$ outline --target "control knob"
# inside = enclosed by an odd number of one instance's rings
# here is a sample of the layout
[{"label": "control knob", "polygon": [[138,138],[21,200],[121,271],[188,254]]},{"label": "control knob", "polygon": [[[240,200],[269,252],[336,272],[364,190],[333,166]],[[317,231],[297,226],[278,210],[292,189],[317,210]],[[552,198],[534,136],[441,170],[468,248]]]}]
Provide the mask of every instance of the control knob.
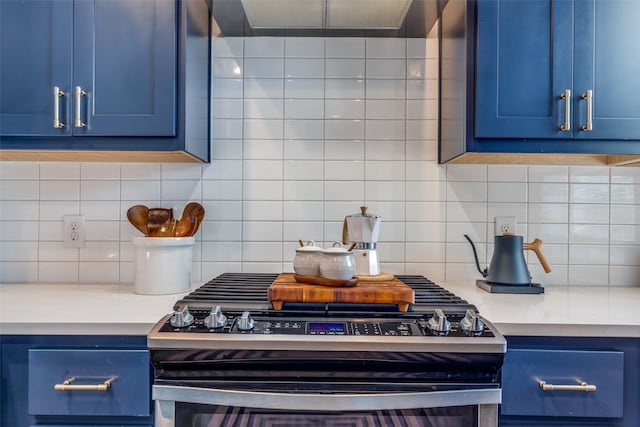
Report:
[{"label": "control knob", "polygon": [[204,319],[204,325],[208,328],[220,328],[225,326],[226,324],[227,317],[223,314],[219,305],[217,305],[211,308],[210,314]]},{"label": "control knob", "polygon": [[184,328],[189,326],[194,323],[194,318],[192,314],[188,311],[188,306],[184,305],[180,305],[174,312],[170,320],[171,326],[179,328]]},{"label": "control knob", "polygon": [[434,315],[429,319],[428,324],[429,329],[437,335],[447,335],[450,330],[450,324],[445,315],[441,309],[436,309]]},{"label": "control knob", "polygon": [[477,312],[472,309],[467,309],[465,316],[460,322],[461,329],[468,335],[481,335],[484,328],[484,324],[481,320]]},{"label": "control knob", "polygon": [[244,311],[241,316],[238,320],[237,325],[238,329],[242,331],[248,331],[253,330],[254,326],[254,321],[252,317],[250,315],[249,311]]}]

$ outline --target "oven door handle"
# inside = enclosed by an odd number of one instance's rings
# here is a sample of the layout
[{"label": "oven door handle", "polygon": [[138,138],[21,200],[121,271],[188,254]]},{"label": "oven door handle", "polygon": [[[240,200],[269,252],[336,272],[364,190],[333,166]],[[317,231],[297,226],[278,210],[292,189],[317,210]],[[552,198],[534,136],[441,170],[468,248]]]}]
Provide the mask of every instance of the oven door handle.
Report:
[{"label": "oven door handle", "polygon": [[316,393],[283,393],[205,388],[165,385],[153,385],[153,400],[162,401],[192,403],[233,407],[244,407],[281,410],[352,411],[357,410],[383,410],[448,407],[452,406],[483,405],[487,404],[496,405],[501,403],[501,389],[497,388],[456,390],[421,392],[363,393],[334,393],[330,394]]}]

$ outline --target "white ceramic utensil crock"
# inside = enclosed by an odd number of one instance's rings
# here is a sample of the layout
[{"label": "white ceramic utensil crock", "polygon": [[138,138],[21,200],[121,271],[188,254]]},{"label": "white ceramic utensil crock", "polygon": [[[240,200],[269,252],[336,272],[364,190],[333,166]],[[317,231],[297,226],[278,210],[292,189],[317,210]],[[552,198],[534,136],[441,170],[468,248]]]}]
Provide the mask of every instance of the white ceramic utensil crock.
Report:
[{"label": "white ceramic utensil crock", "polygon": [[325,249],[322,254],[320,262],[320,273],[322,277],[334,280],[348,280],[354,277],[355,269],[355,264],[353,256],[353,253],[347,250],[341,246],[340,242],[334,242],[332,247]]}]

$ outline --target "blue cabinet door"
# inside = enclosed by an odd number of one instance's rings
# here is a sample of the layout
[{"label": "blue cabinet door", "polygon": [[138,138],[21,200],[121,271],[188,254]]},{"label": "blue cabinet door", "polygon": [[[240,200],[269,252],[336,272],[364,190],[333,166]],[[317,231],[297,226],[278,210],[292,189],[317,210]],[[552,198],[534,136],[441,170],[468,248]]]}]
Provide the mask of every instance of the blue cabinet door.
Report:
[{"label": "blue cabinet door", "polygon": [[[73,4],[72,0],[29,0],[25,1],[13,0],[2,0],[0,6],[0,130],[3,135],[30,136],[46,136],[69,135],[71,131],[69,116],[71,98],[69,91],[72,75],[72,32]],[[57,103],[60,124],[54,128],[54,108]],[[64,92],[64,96],[55,96],[54,86]]]},{"label": "blue cabinet door", "polygon": [[[640,40],[640,31],[638,27],[640,20],[640,2],[633,0],[581,0],[575,2],[575,46],[574,51],[575,63],[574,74],[575,78],[574,85],[576,97],[575,106],[575,128],[574,137],[582,139],[640,139],[640,77],[640,56],[637,51]],[[592,101],[592,126],[590,130],[586,130],[588,110],[587,105],[588,100],[581,97],[591,89]]]},{"label": "blue cabinet door", "polygon": [[[73,84],[74,100],[79,103],[74,105],[74,135],[107,136],[174,136],[176,131],[176,89],[177,23],[175,0],[81,0],[75,2],[74,15],[74,33]],[[79,90],[83,91],[79,97],[75,92]],[[80,123],[76,123],[78,115]]]},{"label": "blue cabinet door", "polygon": [[565,104],[571,100],[559,97],[572,87],[572,18],[573,2],[569,0],[478,0],[477,7],[476,116],[475,121],[475,136],[481,138],[571,138],[571,131],[560,128],[566,121]]}]

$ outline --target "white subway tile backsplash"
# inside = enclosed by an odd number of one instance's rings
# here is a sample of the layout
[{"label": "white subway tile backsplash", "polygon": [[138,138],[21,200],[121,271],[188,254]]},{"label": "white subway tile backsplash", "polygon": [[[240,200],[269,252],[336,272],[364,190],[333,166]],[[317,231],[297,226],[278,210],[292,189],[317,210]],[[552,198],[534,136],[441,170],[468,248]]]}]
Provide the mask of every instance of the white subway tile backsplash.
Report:
[{"label": "white subway tile backsplash", "polygon": [[557,183],[569,182],[569,168],[566,166],[529,166],[529,182],[544,183],[554,182]]},{"label": "white subway tile backsplash", "polygon": [[224,37],[214,37],[212,40],[212,52],[215,57],[242,57],[243,55],[244,40],[242,38]]},{"label": "white subway tile backsplash", "polygon": [[525,203],[527,200],[527,185],[523,182],[488,182],[487,187],[487,201],[490,202],[519,203]]},{"label": "white subway tile backsplash", "polygon": [[329,79],[361,79],[365,77],[365,59],[351,59],[353,58],[345,59],[340,58],[338,59],[331,59],[329,58],[325,60],[326,78]]},{"label": "white subway tile backsplash", "polygon": [[406,50],[407,40],[400,38],[368,38],[365,43],[366,55],[367,58],[400,58],[404,59],[406,56]]},{"label": "white subway tile backsplash", "polygon": [[16,162],[4,161],[1,168],[0,166],[0,185],[3,181],[12,180],[38,180],[40,176],[40,169],[39,164],[35,163]]},{"label": "white subway tile backsplash", "polygon": [[364,160],[365,144],[363,140],[326,140],[324,144],[324,157],[326,161],[337,160],[355,161],[360,160]]},{"label": "white subway tile backsplash", "polygon": [[40,182],[35,180],[2,180],[0,183],[0,200],[4,201],[7,200],[19,201],[34,200],[38,200],[40,193]]},{"label": "white subway tile backsplash", "polygon": [[[462,236],[467,233],[477,244],[482,264],[487,264],[493,251],[494,216],[515,215],[518,222],[517,232],[530,241],[539,237],[554,271],[546,275],[532,252],[525,253],[533,279],[547,285],[583,284],[640,286],[640,168],[499,165],[438,165],[438,38],[414,39],[227,37],[214,39],[212,66],[212,163],[204,164],[2,162],[0,173],[0,282],[133,282],[135,275],[135,258],[131,238],[141,234],[126,220],[126,210],[134,204],[173,207],[177,217],[188,200],[201,201],[207,212],[194,248],[193,280],[205,280],[224,272],[270,272],[291,271],[298,239],[313,240],[322,248],[341,238],[344,218],[366,204],[370,213],[383,216],[378,249],[383,270],[398,274],[423,274],[436,281],[474,281],[479,278],[468,242]],[[82,214],[86,217],[87,245],[83,248],[63,248],[63,215]],[[198,94],[204,112],[207,108],[205,95]]]},{"label": "white subway tile backsplash", "polygon": [[283,98],[284,83],[282,79],[272,78],[252,78],[248,79],[244,79],[244,99],[265,98],[269,99],[274,98]]},{"label": "white subway tile backsplash", "polygon": [[282,99],[277,98],[267,99],[269,98],[261,99],[255,98],[257,99],[245,99],[244,104],[243,117],[247,119],[282,119],[284,116],[284,104]]},{"label": "white subway tile backsplash", "polygon": [[324,132],[326,139],[338,140],[341,139],[345,140],[364,139],[365,134],[364,129],[364,120],[333,120],[325,120],[324,124],[325,128]]},{"label": "white subway tile backsplash", "polygon": [[[330,79],[324,80],[325,96],[326,99],[360,99],[365,97],[365,81],[362,79]],[[368,89],[368,83],[367,85],[367,91]]]},{"label": "white subway tile backsplash", "polygon": [[370,120],[401,120],[406,116],[405,107],[405,100],[366,100],[366,118]]},{"label": "white subway tile backsplash", "polygon": [[282,139],[282,138],[286,131],[287,121],[283,121],[281,116],[279,119],[247,119],[243,120],[243,126],[241,134],[246,139]]},{"label": "white subway tile backsplash", "polygon": [[252,58],[246,57],[244,60],[244,68],[243,73],[244,77],[253,78],[282,78],[283,70],[285,69],[284,58]]},{"label": "white subway tile backsplash", "polygon": [[163,180],[161,188],[161,198],[164,200],[200,200],[202,197],[202,185],[200,181],[192,180]]},{"label": "white subway tile backsplash", "polygon": [[284,57],[284,39],[272,37],[249,37],[244,39],[244,57]]},{"label": "white subway tile backsplash", "polygon": [[569,188],[568,184],[560,183],[529,183],[528,190],[529,203],[568,203],[569,199]]},{"label": "white subway tile backsplash", "polygon": [[120,181],[105,181],[83,180],[80,186],[80,196],[81,200],[118,200],[120,197]]},{"label": "white subway tile backsplash", "polygon": [[417,99],[420,100],[425,99],[429,99],[436,100],[438,92],[438,82],[436,79],[420,80],[406,80],[406,99],[409,100]]},{"label": "white subway tile backsplash", "polygon": [[611,196],[611,204],[640,204],[640,185],[618,184],[613,184],[610,186]]},{"label": "white subway tile backsplash", "polygon": [[212,117],[218,119],[243,119],[243,104],[242,99],[213,99],[211,109]]},{"label": "white subway tile backsplash", "polygon": [[298,38],[294,37],[289,37],[284,39],[284,55],[289,58],[295,57],[304,58],[325,58],[325,42],[323,38],[312,38],[302,37]]},{"label": "white subway tile backsplash", "polygon": [[398,59],[372,59],[366,58],[366,75],[367,79],[404,79],[407,75],[407,61]]},{"label": "white subway tile backsplash", "polygon": [[323,79],[325,76],[325,59],[312,59],[306,58],[302,59],[298,58],[286,58],[285,61],[284,77],[288,78],[319,79]]},{"label": "white subway tile backsplash", "polygon": [[336,181],[324,180],[324,200],[339,201],[362,200],[364,199],[364,181]]},{"label": "white subway tile backsplash", "polygon": [[323,120],[310,120],[306,119],[302,120],[298,119],[288,119],[284,121],[284,130],[283,128],[284,139],[291,140],[295,139],[302,140],[323,140],[325,133],[324,127],[325,125]]},{"label": "white subway tile backsplash", "polygon": [[392,161],[405,159],[405,154],[404,145],[400,142],[396,140],[368,140],[365,144],[365,160],[387,160]]},{"label": "white subway tile backsplash", "polygon": [[215,78],[239,78],[243,77],[243,62],[242,58],[213,57],[212,62],[212,76]]},{"label": "white subway tile backsplash", "polygon": [[326,58],[365,58],[365,38],[326,38]]},{"label": "white subway tile backsplash", "polygon": [[397,201],[404,200],[405,198],[406,185],[404,181],[365,181],[365,200],[386,201]]},{"label": "white subway tile backsplash", "polygon": [[327,99],[324,102],[325,117],[329,119],[365,119],[365,102],[359,99]]},{"label": "white subway tile backsplash", "polygon": [[570,196],[570,203],[609,203],[609,184],[584,184],[580,183],[578,184],[570,184],[569,188]]},{"label": "white subway tile backsplash", "polygon": [[319,78],[315,79],[308,78],[308,79],[297,78],[295,79],[288,79],[284,80],[284,97],[290,99],[321,99],[325,97],[325,81]]},{"label": "white subway tile backsplash", "polygon": [[285,119],[324,119],[324,100],[320,99],[286,99],[284,103],[284,115]]},{"label": "white subway tile backsplash", "polygon": [[273,140],[259,139],[254,140],[246,139],[243,144],[241,153],[243,158],[249,160],[281,160],[283,151],[283,141],[280,139]]}]

